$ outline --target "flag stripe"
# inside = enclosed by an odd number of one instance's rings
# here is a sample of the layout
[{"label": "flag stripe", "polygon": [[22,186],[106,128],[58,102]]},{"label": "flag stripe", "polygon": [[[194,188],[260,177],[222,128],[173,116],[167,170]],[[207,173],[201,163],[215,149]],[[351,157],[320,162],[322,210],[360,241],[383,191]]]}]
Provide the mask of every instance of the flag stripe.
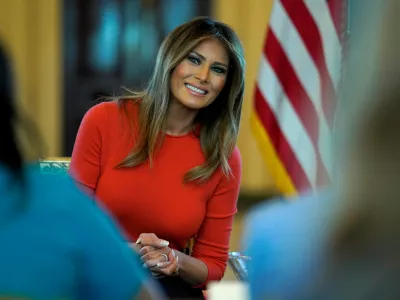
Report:
[{"label": "flag stripe", "polygon": [[276,187],[278,191],[282,191],[285,196],[291,196],[295,195],[297,191],[287,170],[280,159],[276,149],[273,144],[266,130],[255,110],[253,110],[250,117],[251,125],[252,130],[254,134],[262,149],[263,149],[262,154],[271,172],[271,174],[275,180]]},{"label": "flag stripe", "polygon": [[[278,121],[277,125],[278,125],[285,139],[293,151],[298,162],[306,176],[309,183],[307,187],[313,187],[315,182],[317,166],[316,165],[316,160],[315,151],[311,140],[291,103],[285,94],[280,83],[268,61],[263,57],[261,60],[261,65],[259,77],[259,82],[263,82],[263,84],[259,84],[258,88],[265,103],[268,103],[269,109]],[[271,138],[275,143],[273,132],[267,130]],[[258,105],[256,108],[257,112],[266,107]],[[264,123],[264,119],[261,111],[259,115],[262,122]],[[281,158],[284,162],[285,154]],[[301,186],[297,186],[295,181],[296,188],[301,188]],[[282,154],[280,150],[278,154]]]},{"label": "flag stripe", "polygon": [[336,0],[334,1],[328,1],[327,4],[330,12],[330,16],[335,28],[336,32],[336,34],[339,38],[340,43],[342,43],[343,25],[343,20],[347,20],[347,14],[346,10],[344,6],[345,2],[345,0]]},{"label": "flag stripe", "polygon": [[[303,169],[300,165],[297,159],[295,154],[292,150],[287,141],[274,115],[269,106],[265,101],[263,96],[258,88],[256,88],[255,101],[255,105],[258,116],[264,127],[269,134],[269,137],[272,143],[279,153],[279,157],[286,169],[291,175],[291,179],[297,189],[301,188],[304,189],[309,189],[311,185]],[[296,176],[292,176],[293,173]]]},{"label": "flag stripe", "polygon": [[[309,98],[292,67],[287,57],[276,38],[273,31],[269,31],[266,46],[264,50],[266,54],[269,63],[278,78],[284,92],[293,106],[295,113],[301,121],[300,126],[304,126],[306,133],[310,138],[314,150],[317,168],[315,177],[318,178],[322,177],[326,179],[327,173],[325,167],[322,163],[318,148],[318,133],[319,129],[318,118],[315,108]],[[314,185],[315,179],[311,179],[311,174],[308,176]],[[265,97],[268,98],[269,94]]]},{"label": "flag stripe", "polygon": [[[294,2],[290,0],[279,0],[276,2],[281,2],[284,7],[297,30],[301,36],[307,49],[314,61],[320,75],[321,85],[321,96],[320,94],[324,116],[331,128],[333,125],[332,112],[334,108],[330,99],[335,96],[334,87],[330,77],[324,55],[324,49],[319,30],[309,10],[302,0]],[[318,0],[318,3],[325,2]]]},{"label": "flag stripe", "polygon": [[285,30],[285,34],[275,34],[273,38],[278,39],[280,44],[282,47],[284,52],[287,56],[302,84],[314,105],[317,111],[321,109],[320,94],[320,83],[318,70],[303,41],[296,28],[289,18],[285,10],[279,1],[277,1],[273,11],[273,15],[271,16],[270,27],[271,30],[276,33],[281,33]]},{"label": "flag stripe", "polygon": [[335,88],[336,88],[339,81],[340,74],[341,50],[341,46],[339,36],[336,31],[335,26],[331,17],[331,12],[326,2],[327,1],[317,1],[313,0],[311,5],[311,1],[306,1],[305,4],[310,12],[318,30],[317,32],[322,40],[323,51],[321,53],[325,60],[329,74],[331,78]]}]

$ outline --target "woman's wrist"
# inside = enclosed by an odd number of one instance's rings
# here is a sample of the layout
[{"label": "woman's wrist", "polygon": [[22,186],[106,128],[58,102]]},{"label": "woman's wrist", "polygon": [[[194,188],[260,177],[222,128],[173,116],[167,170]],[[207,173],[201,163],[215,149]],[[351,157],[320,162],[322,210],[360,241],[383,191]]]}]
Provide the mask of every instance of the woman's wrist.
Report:
[{"label": "woman's wrist", "polygon": [[178,276],[186,282],[193,286],[203,285],[206,281],[208,276],[208,268],[206,264],[202,261],[198,259],[176,250],[174,250],[177,256],[179,261],[179,265]]}]

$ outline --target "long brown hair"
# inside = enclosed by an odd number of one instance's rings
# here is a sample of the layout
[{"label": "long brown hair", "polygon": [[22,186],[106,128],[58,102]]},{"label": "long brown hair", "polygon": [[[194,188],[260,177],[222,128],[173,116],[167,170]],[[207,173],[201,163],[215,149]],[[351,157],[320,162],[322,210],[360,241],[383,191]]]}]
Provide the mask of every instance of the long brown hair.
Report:
[{"label": "long brown hair", "polygon": [[199,138],[206,161],[204,164],[195,167],[186,173],[183,180],[186,182],[198,180],[202,182],[208,180],[219,166],[227,177],[230,173],[230,167],[228,161],[236,144],[239,128],[244,89],[244,78],[245,64],[242,46],[239,39],[234,31],[224,23],[218,22],[207,17],[198,17],[178,27],[167,36],[160,47],[153,72],[146,89],[142,91],[129,91],[130,95],[121,97],[117,100],[121,102],[136,101],[140,106],[138,125],[139,132],[137,140],[133,150],[117,167],[131,167],[139,165],[149,159],[152,166],[154,153],[163,140],[168,108],[171,101],[170,84],[171,73],[174,69],[194,48],[207,39],[217,39],[224,45],[229,55],[230,63],[227,80],[223,89],[214,102],[207,107],[200,110],[195,119],[195,124],[201,124]]}]

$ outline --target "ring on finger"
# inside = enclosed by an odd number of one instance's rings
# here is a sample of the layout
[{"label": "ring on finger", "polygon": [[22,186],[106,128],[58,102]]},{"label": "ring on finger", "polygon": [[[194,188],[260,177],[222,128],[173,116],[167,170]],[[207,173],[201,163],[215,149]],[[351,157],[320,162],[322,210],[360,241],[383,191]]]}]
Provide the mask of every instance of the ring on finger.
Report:
[{"label": "ring on finger", "polygon": [[170,261],[169,260],[167,255],[163,253],[163,254],[160,255],[164,258],[165,263],[166,262]]}]

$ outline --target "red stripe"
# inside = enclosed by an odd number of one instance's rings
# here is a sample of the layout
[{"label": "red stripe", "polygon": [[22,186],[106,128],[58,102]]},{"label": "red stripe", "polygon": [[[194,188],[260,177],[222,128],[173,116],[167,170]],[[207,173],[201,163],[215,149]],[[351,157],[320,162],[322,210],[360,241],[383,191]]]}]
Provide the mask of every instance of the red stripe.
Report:
[{"label": "red stripe", "polygon": [[258,86],[256,86],[255,93],[255,111],[269,136],[274,147],[282,163],[292,180],[294,185],[298,191],[308,190],[312,187],[303,169],[299,163],[293,151],[287,141],[279,126],[279,123],[262,95]]},{"label": "red stripe", "polygon": [[264,50],[266,56],[269,62],[280,82],[286,95],[287,96],[309,135],[316,153],[317,171],[317,179],[322,178],[328,178],[327,170],[322,162],[318,145],[319,135],[319,122],[318,115],[314,106],[308,95],[295,72],[287,56],[273,32],[269,27],[267,36],[268,36]]},{"label": "red stripe", "polygon": [[322,41],[319,30],[312,16],[303,1],[281,0],[281,2],[287,12],[289,17],[298,31],[307,49],[314,61],[320,74],[321,80],[321,92],[322,106],[325,117],[331,128],[333,125],[333,114],[335,107],[335,92],[333,86],[332,80],[329,75],[326,64],[324,54]]},{"label": "red stripe", "polygon": [[343,21],[347,20],[347,0],[328,0],[327,3],[336,31],[337,34],[341,41],[342,41],[342,35],[345,29],[345,22]]}]

